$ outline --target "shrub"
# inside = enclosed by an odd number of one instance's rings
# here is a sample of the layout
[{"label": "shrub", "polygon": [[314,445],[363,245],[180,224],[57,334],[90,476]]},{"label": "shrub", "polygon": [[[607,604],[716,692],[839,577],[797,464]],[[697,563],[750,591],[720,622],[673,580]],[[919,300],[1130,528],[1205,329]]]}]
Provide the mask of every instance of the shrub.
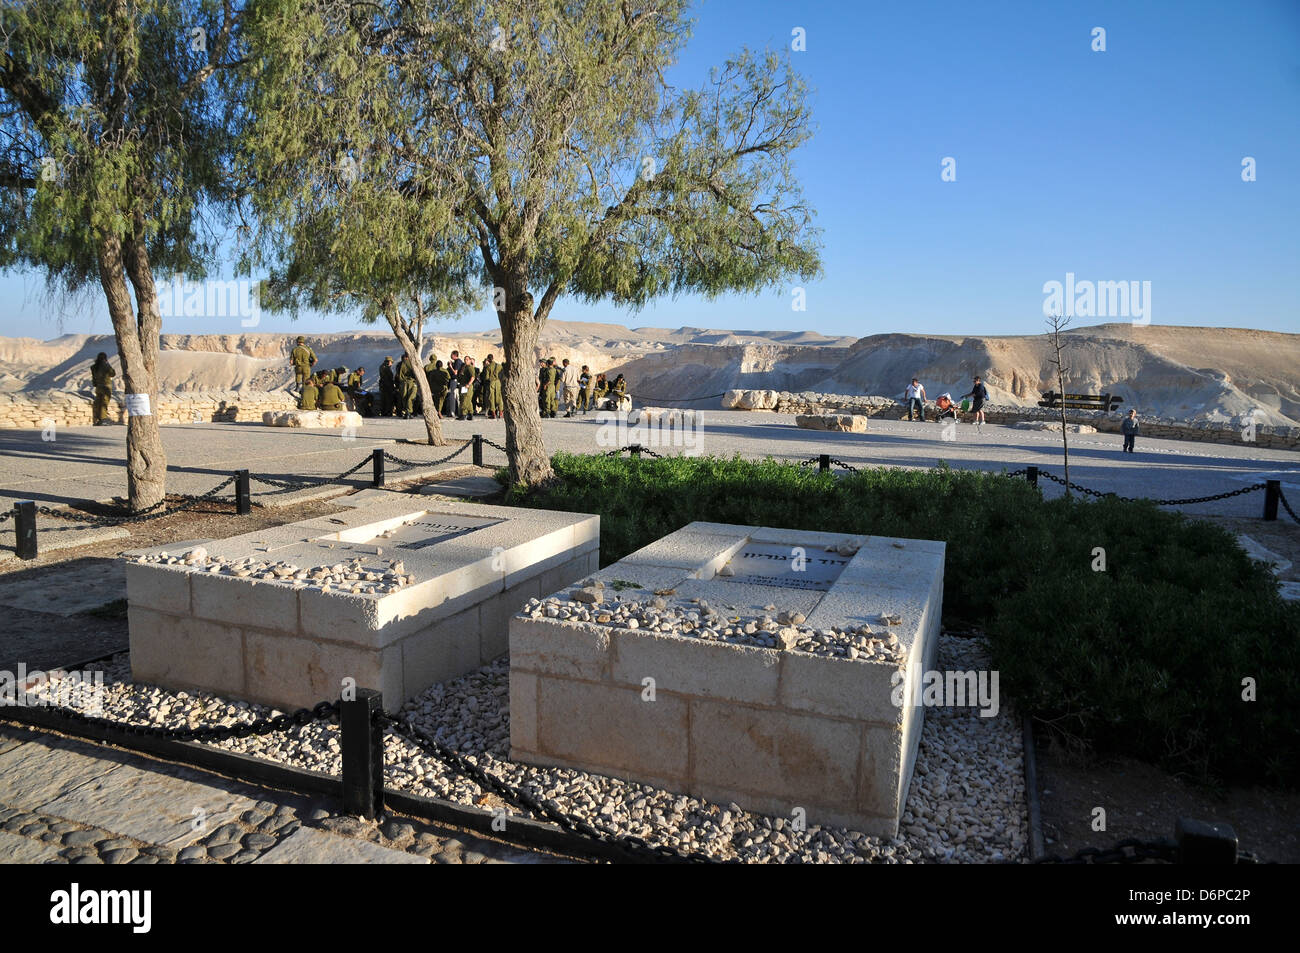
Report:
[{"label": "shrub", "polygon": [[[1105,750],[1132,754],[1196,776],[1297,783],[1300,771],[1300,606],[1282,601],[1268,570],[1248,558],[1228,532],[1142,502],[1046,500],[1024,480],[974,471],[877,469],[837,476],[778,462],[709,457],[639,460],[560,454],[552,460],[557,477],[545,486],[514,488],[507,501],[518,505],[601,514],[601,554],[606,565],[694,520],[942,540],[947,543],[944,616],[984,625],[1007,693],[1057,732]],[[1242,701],[1242,678],[1255,678],[1259,700]],[[1097,548],[1104,550],[1105,570],[1093,570]]]}]

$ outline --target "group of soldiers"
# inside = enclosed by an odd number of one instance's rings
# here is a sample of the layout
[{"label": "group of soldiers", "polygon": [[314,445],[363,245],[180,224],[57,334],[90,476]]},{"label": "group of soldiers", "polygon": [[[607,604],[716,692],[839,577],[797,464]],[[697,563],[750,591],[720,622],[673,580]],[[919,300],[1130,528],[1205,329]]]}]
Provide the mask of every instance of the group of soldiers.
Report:
[{"label": "group of soldiers", "polygon": [[624,376],[620,373],[613,382],[608,382],[604,373],[593,375],[586,364],[580,369],[566,358],[558,365],[554,358],[539,360],[538,381],[539,409],[543,417],[556,417],[561,407],[565,410],[564,417],[572,417],[578,413],[586,414],[590,410],[600,408],[607,401],[619,402],[628,393]]},{"label": "group of soldiers", "polygon": [[[407,420],[421,412],[416,367],[405,353],[395,365],[391,357],[385,357],[380,367],[378,400],[364,388],[364,367],[349,373],[346,368],[313,372],[318,357],[300,336],[290,356],[300,394],[300,409],[344,410],[348,394],[357,410],[367,416],[397,416]],[[504,416],[503,389],[508,363],[487,355],[480,367],[472,357],[453,350],[446,363],[431,356],[423,371],[428,383],[436,416],[472,421],[476,414],[499,420]],[[554,357],[539,361],[537,391],[541,416],[556,417],[562,408],[568,418],[609,404],[615,406],[627,397],[627,384],[621,373],[610,383],[603,374],[592,374],[588,366],[578,367],[565,358],[558,365]]]}]

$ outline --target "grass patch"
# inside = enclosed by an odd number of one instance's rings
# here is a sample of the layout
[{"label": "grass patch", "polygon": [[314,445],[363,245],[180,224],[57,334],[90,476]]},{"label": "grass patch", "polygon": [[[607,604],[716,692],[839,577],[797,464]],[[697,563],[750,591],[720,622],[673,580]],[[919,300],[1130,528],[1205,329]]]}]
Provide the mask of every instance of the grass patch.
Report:
[{"label": "grass patch", "polygon": [[[1204,780],[1281,783],[1294,787],[1300,780],[1300,605],[1281,601],[1271,573],[1247,557],[1227,531],[1142,502],[1046,500],[1024,480],[971,471],[877,469],[838,477],[779,462],[707,457],[634,460],[560,454],[552,460],[557,478],[544,486],[514,488],[506,495],[508,504],[601,514],[601,559],[606,565],[694,520],[941,540],[948,543],[945,571],[945,617],[972,621],[986,628],[1006,692],[1063,738],[1097,750],[1125,753]],[[1243,679],[1255,679],[1256,701],[1243,701]],[[1094,570],[1097,549],[1105,550],[1105,570]]]}]

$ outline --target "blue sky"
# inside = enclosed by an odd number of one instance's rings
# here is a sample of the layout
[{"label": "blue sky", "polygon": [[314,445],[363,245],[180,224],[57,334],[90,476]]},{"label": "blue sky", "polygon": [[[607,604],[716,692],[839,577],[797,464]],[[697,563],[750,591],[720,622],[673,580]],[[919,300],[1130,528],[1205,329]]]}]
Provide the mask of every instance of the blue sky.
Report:
[{"label": "blue sky", "polygon": [[[815,137],[797,157],[797,170],[824,234],[824,278],[806,286],[806,311],[794,311],[790,289],[754,296],[666,299],[640,311],[560,300],[552,317],[651,326],[818,330],[829,335],[913,332],[985,334],[1037,333],[1043,329],[1043,285],[1052,280],[1150,282],[1150,322],[1300,331],[1300,4],[1293,0],[1244,0],[1231,4],[1203,2],[826,2],[814,4],[752,0],[703,0],[695,9],[695,35],[670,80],[691,87],[741,46],[789,49],[794,27],[805,30],[807,50],[789,54],[814,90]],[[0,334],[47,337],[66,332],[111,332],[100,297],[60,317],[46,302],[40,275],[12,273],[0,277]],[[288,318],[263,314],[258,331],[343,331],[359,326],[349,317]],[[239,318],[166,320],[163,331],[240,333]],[[435,327],[435,333],[495,328],[495,316],[487,311]],[[1242,160],[1255,159],[1256,181],[1242,181]],[[941,181],[942,161],[955,159],[955,181]],[[1093,51],[1096,27],[1105,29],[1105,52]],[[1107,318],[1075,318],[1076,326]]]}]

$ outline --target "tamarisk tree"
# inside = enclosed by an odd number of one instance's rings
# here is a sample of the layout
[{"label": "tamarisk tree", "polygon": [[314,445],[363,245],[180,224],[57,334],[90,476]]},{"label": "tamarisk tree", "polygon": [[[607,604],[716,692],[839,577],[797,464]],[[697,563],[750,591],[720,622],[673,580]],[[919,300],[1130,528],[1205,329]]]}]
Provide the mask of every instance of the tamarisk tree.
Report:
[{"label": "tamarisk tree", "polygon": [[792,169],[792,153],[811,135],[806,85],[780,55],[743,52],[713,71],[698,90],[675,90],[664,78],[690,35],[683,0],[303,0],[250,0],[250,42],[256,51],[250,109],[250,180],[259,183],[261,214],[279,223],[283,279],[311,286],[317,303],[344,292],[364,300],[373,313],[386,313],[385,299],[403,300],[397,289],[426,293],[441,312],[490,295],[509,362],[504,387],[507,444],[512,480],[533,483],[551,476],[537,404],[534,358],[541,330],[561,296],[638,308],[660,296],[754,292],[818,274],[817,232]]},{"label": "tamarisk tree", "polygon": [[155,274],[160,271],[200,277],[217,244],[203,224],[204,215],[219,209],[221,157],[229,139],[218,79],[232,60],[235,13],[227,0],[42,0],[31,3],[6,3],[0,11],[0,254],[0,268],[37,268],[52,287],[72,292],[99,285],[105,297],[121,362],[128,408],[127,465],[129,504],[134,512],[161,504],[165,494],[166,460],[155,415],[160,316]]}]

